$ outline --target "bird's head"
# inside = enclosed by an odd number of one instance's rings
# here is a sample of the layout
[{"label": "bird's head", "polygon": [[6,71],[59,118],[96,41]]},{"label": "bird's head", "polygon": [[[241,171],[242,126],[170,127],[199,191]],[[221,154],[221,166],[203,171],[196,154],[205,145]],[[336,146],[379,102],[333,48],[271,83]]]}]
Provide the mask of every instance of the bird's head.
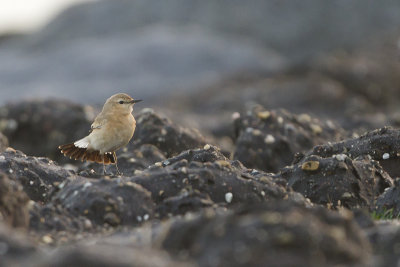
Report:
[{"label": "bird's head", "polygon": [[143,100],[134,99],[128,95],[124,93],[119,93],[114,95],[107,99],[107,100],[103,107],[103,111],[110,111],[125,114],[131,113],[133,110],[133,105],[138,102],[142,101]]}]

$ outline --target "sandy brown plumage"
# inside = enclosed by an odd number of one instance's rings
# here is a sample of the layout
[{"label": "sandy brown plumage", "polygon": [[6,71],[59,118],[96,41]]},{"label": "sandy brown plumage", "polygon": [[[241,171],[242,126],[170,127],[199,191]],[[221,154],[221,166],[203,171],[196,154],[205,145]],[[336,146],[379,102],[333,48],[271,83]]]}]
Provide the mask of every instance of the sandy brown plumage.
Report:
[{"label": "sandy brown plumage", "polygon": [[95,119],[91,126],[91,129],[89,135],[72,143],[59,146],[59,148],[64,155],[76,160],[87,161],[102,163],[104,172],[105,174],[105,165],[111,164],[115,164],[118,174],[120,174],[117,164],[117,158],[115,151],[128,144],[134,133],[136,125],[136,122],[132,114],[133,109],[133,105],[142,100],[135,100],[131,97],[129,95],[120,93],[112,96],[105,103],[102,110]]}]

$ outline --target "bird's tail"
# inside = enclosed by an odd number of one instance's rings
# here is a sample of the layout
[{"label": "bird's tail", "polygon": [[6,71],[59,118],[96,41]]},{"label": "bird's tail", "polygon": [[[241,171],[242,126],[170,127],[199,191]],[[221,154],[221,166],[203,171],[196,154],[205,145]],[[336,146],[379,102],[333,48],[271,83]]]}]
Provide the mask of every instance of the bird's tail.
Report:
[{"label": "bird's tail", "polygon": [[[99,163],[110,164],[116,164],[115,159],[113,153],[107,153],[101,154],[99,151],[89,150],[86,148],[82,148],[78,147],[73,143],[68,144],[62,145],[58,147],[64,155],[70,158],[77,160],[86,161],[90,161]],[[104,162],[103,160],[104,157]]]}]

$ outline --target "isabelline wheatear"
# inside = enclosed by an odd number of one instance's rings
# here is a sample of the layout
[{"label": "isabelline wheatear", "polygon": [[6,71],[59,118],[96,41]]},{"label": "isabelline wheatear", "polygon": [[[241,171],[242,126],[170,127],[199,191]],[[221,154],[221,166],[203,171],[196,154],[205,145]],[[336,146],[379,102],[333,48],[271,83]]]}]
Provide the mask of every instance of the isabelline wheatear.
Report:
[{"label": "isabelline wheatear", "polygon": [[106,172],[105,165],[111,164],[115,164],[117,170],[117,174],[121,176],[117,163],[117,157],[115,151],[127,145],[133,136],[136,126],[136,122],[132,114],[134,104],[142,100],[136,100],[124,93],[120,93],[112,96],[105,103],[102,110],[95,119],[91,127],[90,134],[87,136],[73,143],[62,145],[58,147],[64,155],[76,160],[97,162],[98,163],[103,163],[103,167],[104,175]]}]

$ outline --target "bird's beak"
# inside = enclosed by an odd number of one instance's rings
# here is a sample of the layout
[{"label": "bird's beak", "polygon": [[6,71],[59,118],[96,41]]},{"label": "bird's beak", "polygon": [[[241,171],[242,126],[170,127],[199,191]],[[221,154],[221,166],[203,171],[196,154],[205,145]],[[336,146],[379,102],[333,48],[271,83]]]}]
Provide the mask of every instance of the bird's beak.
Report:
[{"label": "bird's beak", "polygon": [[139,99],[134,99],[129,102],[133,104],[136,103],[140,102],[143,100]]}]

